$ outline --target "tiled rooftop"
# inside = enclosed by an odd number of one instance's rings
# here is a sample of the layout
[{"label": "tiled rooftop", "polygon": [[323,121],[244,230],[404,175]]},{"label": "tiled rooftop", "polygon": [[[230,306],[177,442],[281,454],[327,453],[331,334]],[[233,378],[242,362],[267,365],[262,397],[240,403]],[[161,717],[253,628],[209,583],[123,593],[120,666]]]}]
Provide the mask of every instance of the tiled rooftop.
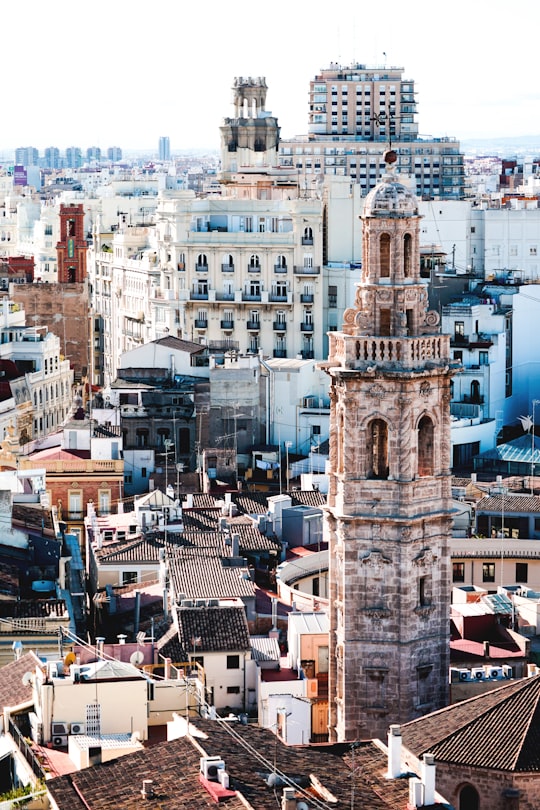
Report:
[{"label": "tiled rooftop", "polygon": [[41,662],[35,653],[31,651],[23,655],[18,659],[0,668],[0,704],[2,708],[19,705],[32,699],[32,684],[23,684],[23,676],[28,672],[34,673],[36,666],[40,666]]},{"label": "tiled rooftop", "polygon": [[418,757],[428,751],[434,754],[436,760],[462,766],[507,771],[540,771],[540,676],[510,682],[497,689],[450,706],[407,724],[401,727],[404,745]]},{"label": "tiled rooftop", "polygon": [[[207,607],[181,608],[177,609],[178,635],[182,649],[187,652],[192,649],[192,638],[200,639],[196,649],[202,652],[246,651],[250,649],[249,631],[244,607]],[[185,657],[181,660],[189,660]]]},{"label": "tiled rooftop", "polygon": [[[194,724],[208,735],[207,739],[197,738],[196,742],[208,756],[219,756],[224,760],[232,791],[239,791],[244,799],[232,795],[225,803],[227,810],[244,810],[248,806],[262,810],[274,810],[281,805],[282,786],[269,785],[267,780],[274,771],[274,762],[287,781],[297,787],[297,799],[304,799],[310,807],[350,808],[353,794],[356,806],[373,810],[403,810],[408,804],[408,779],[386,780],[387,764],[386,754],[373,742],[360,743],[351,753],[349,745],[327,746],[315,749],[306,747],[287,747],[270,731],[259,727],[211,721],[197,720]],[[157,744],[148,749],[50,781],[47,786],[59,810],[110,810],[130,810],[141,805],[142,780],[152,778],[155,798],[143,804],[163,810],[190,810],[216,807],[215,803],[198,779],[200,752],[188,736],[176,740]],[[312,774],[326,793],[316,789]]]}]

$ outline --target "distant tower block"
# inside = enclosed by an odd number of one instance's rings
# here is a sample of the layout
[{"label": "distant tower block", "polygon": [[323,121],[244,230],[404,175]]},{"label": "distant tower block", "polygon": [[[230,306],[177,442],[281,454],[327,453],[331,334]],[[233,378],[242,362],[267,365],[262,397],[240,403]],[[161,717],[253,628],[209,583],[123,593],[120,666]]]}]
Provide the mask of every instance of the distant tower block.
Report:
[{"label": "distant tower block", "polygon": [[87,245],[84,233],[84,212],[83,205],[61,205],[60,212],[60,239],[57,244],[58,280],[60,284],[84,282],[86,276],[86,259]]},{"label": "distant tower block", "polygon": [[329,544],[330,661],[329,690],[331,739],[342,741],[383,736],[392,722],[402,723],[446,705],[449,658],[449,541],[451,534],[450,424],[450,382],[455,369],[451,359],[449,337],[439,333],[437,313],[427,310],[427,289],[420,275],[419,247],[420,221],[417,198],[394,176],[396,153],[386,152],[386,175],[366,198],[363,210],[363,261],[354,306],[345,311],[342,331],[330,333],[327,371],[331,378],[330,459],[328,506],[326,510],[325,536]]}]

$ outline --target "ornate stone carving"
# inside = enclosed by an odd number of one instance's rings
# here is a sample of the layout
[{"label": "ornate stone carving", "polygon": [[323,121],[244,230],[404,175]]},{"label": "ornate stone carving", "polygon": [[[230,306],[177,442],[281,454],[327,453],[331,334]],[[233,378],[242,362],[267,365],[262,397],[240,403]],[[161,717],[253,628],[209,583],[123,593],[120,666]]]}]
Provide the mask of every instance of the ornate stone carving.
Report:
[{"label": "ornate stone carving", "polygon": [[378,384],[374,384],[366,391],[367,395],[378,399],[383,399],[386,395],[386,389],[382,385]]},{"label": "ornate stone carving", "polygon": [[425,324],[430,327],[435,327],[439,324],[440,318],[439,313],[434,310],[430,310],[426,313],[425,320]]},{"label": "ornate stone carving", "polygon": [[412,529],[408,526],[404,526],[401,530],[401,540],[406,543],[409,542],[412,538]]},{"label": "ornate stone carving", "polygon": [[426,398],[430,396],[433,390],[433,389],[430,383],[426,381],[423,381],[420,386],[420,394],[424,397]]},{"label": "ornate stone carving", "polygon": [[387,289],[379,289],[381,290],[377,290],[377,292],[376,296],[378,301],[389,301],[391,298],[391,291]]},{"label": "ornate stone carving", "polygon": [[384,565],[391,564],[391,559],[383,555],[381,551],[374,549],[372,549],[368,554],[361,558],[360,562],[364,565],[368,566],[372,568],[377,571],[381,570]]},{"label": "ornate stone carving", "polygon": [[428,548],[424,548],[417,557],[413,558],[413,562],[415,565],[424,567],[433,566],[438,559],[438,556],[433,553],[432,549]]}]

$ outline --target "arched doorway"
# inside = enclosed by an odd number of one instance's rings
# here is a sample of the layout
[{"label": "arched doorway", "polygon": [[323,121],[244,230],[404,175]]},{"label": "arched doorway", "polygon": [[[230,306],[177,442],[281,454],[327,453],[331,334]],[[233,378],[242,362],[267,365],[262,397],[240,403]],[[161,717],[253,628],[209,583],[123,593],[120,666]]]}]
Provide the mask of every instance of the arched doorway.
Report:
[{"label": "arched doorway", "polygon": [[479,795],[475,788],[470,785],[466,785],[461,790],[459,794],[459,810],[479,810]]}]

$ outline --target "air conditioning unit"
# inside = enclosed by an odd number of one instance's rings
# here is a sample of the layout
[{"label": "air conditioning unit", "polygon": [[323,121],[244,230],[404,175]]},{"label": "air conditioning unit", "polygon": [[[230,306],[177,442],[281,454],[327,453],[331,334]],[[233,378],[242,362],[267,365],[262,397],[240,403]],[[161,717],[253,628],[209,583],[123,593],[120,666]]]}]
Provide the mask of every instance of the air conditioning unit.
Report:
[{"label": "air conditioning unit", "polygon": [[43,726],[35,712],[30,712],[28,716],[29,718],[31,730],[31,736],[33,741],[39,744],[41,744],[43,740]]},{"label": "air conditioning unit", "polygon": [[225,762],[217,756],[212,757],[200,757],[200,771],[205,780],[217,782],[219,781],[219,770],[225,770]]},{"label": "air conditioning unit", "polygon": [[469,669],[459,669],[459,681],[465,682],[471,680],[471,674]]},{"label": "air conditioning unit", "polygon": [[77,735],[84,735],[86,732],[85,723],[81,722],[72,722],[70,728],[70,733]]},{"label": "air conditioning unit", "polygon": [[485,675],[483,667],[477,667],[471,669],[471,676],[472,680],[479,680],[477,681],[483,680]]},{"label": "air conditioning unit", "polygon": [[502,667],[498,666],[491,666],[487,668],[487,674],[490,679],[497,679],[502,678],[503,674]]},{"label": "air conditioning unit", "polygon": [[52,736],[65,735],[69,734],[68,728],[68,724],[64,722],[58,721],[53,721],[51,725],[51,732]]},{"label": "air conditioning unit", "polygon": [[504,665],[502,666],[503,676],[508,679],[509,679],[513,677],[513,670],[512,666],[508,665]]},{"label": "air conditioning unit", "polygon": [[54,748],[67,747],[68,743],[68,735],[53,735],[52,740],[52,744]]},{"label": "air conditioning unit", "polygon": [[529,677],[533,677],[538,675],[538,666],[535,664],[528,663],[530,664],[527,664],[527,676]]}]

